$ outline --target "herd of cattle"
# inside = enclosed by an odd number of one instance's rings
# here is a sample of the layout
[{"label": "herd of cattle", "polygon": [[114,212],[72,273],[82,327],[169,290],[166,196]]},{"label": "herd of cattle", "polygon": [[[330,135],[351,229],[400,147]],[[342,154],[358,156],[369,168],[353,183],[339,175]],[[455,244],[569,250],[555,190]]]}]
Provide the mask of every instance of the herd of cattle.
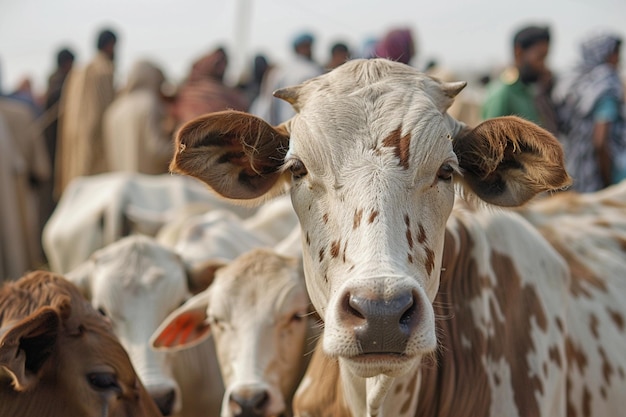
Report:
[{"label": "herd of cattle", "polygon": [[171,170],[178,175],[150,176],[111,173],[73,181],[44,230],[43,243],[51,271],[35,271],[0,288],[0,417],[114,416],[247,417],[294,416],[306,417],[623,416],[626,383],[626,182],[593,194],[558,193],[570,183],[558,141],[537,126],[516,117],[495,118],[470,129],[445,113],[465,83],[442,83],[401,64],[379,59],[351,61],[326,75],[274,93],[297,109],[294,118],[276,127],[248,114],[230,111],[206,115],[185,125],[177,135]]}]

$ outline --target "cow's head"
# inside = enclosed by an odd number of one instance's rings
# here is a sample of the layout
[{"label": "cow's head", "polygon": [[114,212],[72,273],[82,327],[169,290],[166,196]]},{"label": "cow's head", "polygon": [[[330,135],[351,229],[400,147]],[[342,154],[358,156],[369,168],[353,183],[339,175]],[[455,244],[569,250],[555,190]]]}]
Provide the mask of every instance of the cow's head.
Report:
[{"label": "cow's head", "polygon": [[143,382],[164,415],[178,412],[181,406],[181,400],[178,386],[167,366],[165,355],[154,352],[149,345],[150,336],[167,316],[191,296],[189,290],[192,285],[182,261],[177,254],[146,236],[132,235],[95,252],[87,261],[67,274],[67,278],[77,285],[85,296],[90,299],[93,307],[110,320],[114,331],[129,354],[134,365]]},{"label": "cow's head", "polygon": [[408,372],[422,357],[437,347],[432,303],[438,288],[446,223],[453,206],[456,184],[488,203],[503,206],[519,206],[541,191],[564,187],[570,180],[563,168],[563,152],[555,137],[533,124],[516,117],[493,118],[471,130],[450,117],[445,111],[466,83],[444,83],[424,75],[405,65],[379,59],[352,61],[327,74],[274,94],[291,103],[298,113],[292,119],[276,128],[253,116],[235,112],[210,113],[187,124],[179,132],[171,170],[200,178],[225,198],[255,200],[289,189],[302,229],[303,256],[307,288],[314,305],[324,321],[324,351],[336,357],[358,377],[381,375],[396,376]]},{"label": "cow's head", "polygon": [[112,417],[117,416],[160,416],[159,412],[138,378],[127,354],[111,330],[110,324],[97,313],[81,295],[77,288],[60,276],[42,271],[36,271],[0,289],[0,400],[2,415],[21,415],[49,417],[72,416]]},{"label": "cow's head", "polygon": [[169,316],[155,333],[152,344],[155,348],[161,350],[179,349],[195,345],[212,333],[226,390],[222,408],[222,417],[243,416],[257,416],[261,417],[282,415],[290,410],[290,402],[296,387],[304,371],[307,330],[311,329],[311,319],[307,314],[310,304],[306,291],[301,264],[295,258],[285,257],[266,249],[255,249],[216,269],[216,279],[206,291],[197,295]]}]

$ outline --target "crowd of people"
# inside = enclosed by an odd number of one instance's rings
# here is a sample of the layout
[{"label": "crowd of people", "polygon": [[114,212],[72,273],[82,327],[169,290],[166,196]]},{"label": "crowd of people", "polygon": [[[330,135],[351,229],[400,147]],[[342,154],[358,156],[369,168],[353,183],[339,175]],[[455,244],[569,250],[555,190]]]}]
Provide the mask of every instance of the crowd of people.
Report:
[{"label": "crowd of people", "polygon": [[[47,91],[39,98],[26,78],[15,90],[0,95],[0,172],[0,185],[3,196],[16,195],[15,199],[4,198],[0,206],[0,229],[4,239],[11,239],[12,245],[1,244],[0,259],[18,259],[16,269],[36,268],[43,258],[38,243],[41,230],[67,185],[76,177],[112,171],[127,171],[148,174],[166,173],[171,156],[173,135],[182,124],[205,113],[228,109],[250,112],[277,126],[295,113],[289,104],[272,96],[272,92],[282,87],[293,85],[331,70],[352,58],[385,58],[411,65],[417,54],[417,42],[410,28],[394,28],[356,53],[344,42],[334,42],[329,51],[329,58],[323,65],[313,57],[315,37],[312,33],[301,33],[292,40],[290,59],[275,64],[261,54],[255,56],[247,78],[233,87],[225,82],[229,56],[225,48],[219,47],[193,62],[185,79],[178,86],[169,82],[162,69],[153,62],[143,60],[135,62],[122,89],[115,88],[115,57],[118,35],[111,29],[101,30],[96,38],[94,55],[86,65],[74,65],[75,53],[66,47],[56,54],[57,67],[49,77]],[[583,192],[596,191],[626,178],[626,129],[624,103],[624,84],[618,69],[621,38],[608,32],[590,34],[581,44],[579,62],[574,64],[570,73],[554,75],[546,64],[550,49],[550,27],[527,26],[516,32],[512,40],[512,64],[497,76],[483,78],[447,111],[470,126],[486,118],[510,115],[520,116],[539,124],[556,135],[564,146],[568,171],[574,180],[572,189]],[[454,74],[432,61],[421,70],[445,81],[454,81]],[[14,271],[3,270],[2,275],[15,275]]]}]

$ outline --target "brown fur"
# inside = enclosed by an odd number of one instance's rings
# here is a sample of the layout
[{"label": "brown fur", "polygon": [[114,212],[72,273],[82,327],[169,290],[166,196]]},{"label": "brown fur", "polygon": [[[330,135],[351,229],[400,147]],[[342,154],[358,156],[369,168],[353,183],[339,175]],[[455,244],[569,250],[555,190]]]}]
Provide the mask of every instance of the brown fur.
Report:
[{"label": "brown fur", "polygon": [[[546,131],[523,119],[513,116],[508,116],[487,120],[473,129],[467,129],[457,136],[453,142],[453,147],[464,173],[464,180],[473,191],[482,199],[488,202],[504,206],[519,206],[543,190],[561,189],[572,183],[564,168],[564,156],[562,148],[558,141]],[[512,183],[516,183],[515,190],[510,189]]]},{"label": "brown fur", "polygon": [[[58,275],[36,270],[16,282],[6,283],[0,290],[0,408],[2,416],[51,417],[72,416],[159,416],[160,414],[137,377],[127,355],[113,334],[109,325],[80,294],[76,287]],[[87,383],[87,373],[100,371],[104,368],[115,373],[119,392],[97,391]],[[20,359],[25,357],[27,362],[20,364]]]}]

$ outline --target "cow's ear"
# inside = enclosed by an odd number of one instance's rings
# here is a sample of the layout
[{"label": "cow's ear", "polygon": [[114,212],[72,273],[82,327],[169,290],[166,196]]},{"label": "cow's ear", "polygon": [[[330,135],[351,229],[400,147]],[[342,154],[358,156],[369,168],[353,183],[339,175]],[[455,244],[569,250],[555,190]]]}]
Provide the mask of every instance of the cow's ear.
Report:
[{"label": "cow's ear", "polygon": [[217,193],[226,198],[236,200],[254,200],[265,196],[270,197],[284,191],[289,176],[283,173],[281,169],[288,147],[289,137],[285,127],[274,128],[258,117],[245,113],[233,111],[225,111],[205,115],[187,123],[177,132],[174,156],[170,164],[170,171],[192,176],[204,182]]},{"label": "cow's ear", "polygon": [[186,269],[187,275],[188,287],[190,292],[195,295],[203,291],[210,286],[215,278],[215,273],[221,268],[227,265],[228,260],[222,259],[212,259],[189,268]]},{"label": "cow's ear", "polygon": [[488,203],[503,206],[520,206],[539,193],[551,190],[562,189],[572,183],[564,167],[564,154],[561,146],[555,137],[545,130],[530,122],[515,116],[508,116],[487,120],[473,129],[465,128],[454,139],[453,146],[463,172],[463,180],[475,194]]},{"label": "cow's ear", "polygon": [[39,378],[40,371],[55,349],[60,328],[61,318],[56,310],[51,307],[42,307],[27,317],[7,328],[0,328],[0,368],[4,368],[11,377],[14,388],[18,391],[27,391],[36,385]]},{"label": "cow's ear", "polygon": [[169,315],[153,334],[150,340],[151,347],[156,350],[171,351],[177,351],[195,346],[210,336],[210,326],[207,321],[208,295],[208,291],[205,291],[191,298],[184,304]]}]

